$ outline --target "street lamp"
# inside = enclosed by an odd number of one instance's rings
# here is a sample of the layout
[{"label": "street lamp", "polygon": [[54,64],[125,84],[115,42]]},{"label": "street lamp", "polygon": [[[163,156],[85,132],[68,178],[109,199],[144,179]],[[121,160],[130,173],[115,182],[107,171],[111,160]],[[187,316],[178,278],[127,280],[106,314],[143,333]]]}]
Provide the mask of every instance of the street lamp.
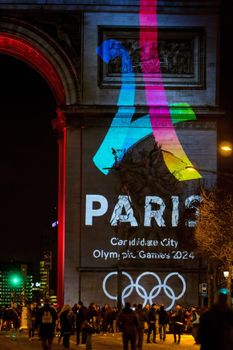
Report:
[{"label": "street lamp", "polygon": [[228,294],[229,296],[229,302],[231,305],[231,298],[230,300],[231,292],[231,286],[232,274],[232,270],[231,272],[228,270],[224,270],[223,273],[226,283],[226,288],[221,288],[227,292],[224,293],[223,291],[223,294]]},{"label": "street lamp", "polygon": [[220,143],[219,147],[219,151],[222,156],[227,157],[231,155],[232,153],[233,148],[231,143],[229,142],[223,141],[225,142]]}]

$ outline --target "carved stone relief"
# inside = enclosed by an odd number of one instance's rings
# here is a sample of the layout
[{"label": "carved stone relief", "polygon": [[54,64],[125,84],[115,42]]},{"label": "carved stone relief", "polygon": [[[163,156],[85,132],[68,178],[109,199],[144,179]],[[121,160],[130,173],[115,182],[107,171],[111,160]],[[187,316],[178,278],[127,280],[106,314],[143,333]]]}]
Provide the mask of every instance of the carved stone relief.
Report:
[{"label": "carved stone relief", "polygon": [[[147,72],[147,83],[152,84],[156,83],[156,79],[160,73],[162,73],[164,85],[170,88],[185,88],[189,87],[196,88],[204,88],[205,80],[205,58],[204,33],[201,28],[194,29],[186,28],[179,29],[175,28],[163,28],[159,30],[159,41],[151,44],[146,49],[146,55],[144,61],[146,60]],[[139,31],[137,28],[129,29],[100,27],[99,32],[99,43],[109,39],[114,39],[122,43],[118,45],[116,42],[109,42],[109,52],[110,60],[108,64],[99,60],[99,83],[101,87],[118,87],[121,83],[121,74],[125,73],[129,74],[134,73],[137,87],[143,86],[142,73],[142,66],[140,58],[142,48],[140,48],[139,35]],[[121,58],[124,53],[122,50],[121,45],[126,49],[131,59],[131,63],[127,56]],[[160,65],[158,64],[157,55],[159,55],[159,59]]]}]

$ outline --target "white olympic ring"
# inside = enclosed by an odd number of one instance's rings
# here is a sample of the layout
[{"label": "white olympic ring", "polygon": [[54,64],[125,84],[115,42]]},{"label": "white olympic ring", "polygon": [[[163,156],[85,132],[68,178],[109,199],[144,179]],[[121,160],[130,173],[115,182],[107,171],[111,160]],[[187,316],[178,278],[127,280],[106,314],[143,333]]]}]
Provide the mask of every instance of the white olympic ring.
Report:
[{"label": "white olympic ring", "polygon": [[[126,299],[130,296],[135,288],[138,295],[140,297],[144,300],[143,307],[148,303],[151,305],[153,301],[160,293],[162,289],[167,297],[171,299],[171,303],[166,307],[166,310],[171,310],[174,306],[176,301],[182,298],[186,291],[186,284],[185,280],[182,275],[177,272],[173,272],[168,274],[164,279],[163,284],[160,278],[156,273],[152,272],[142,272],[137,278],[135,283],[129,273],[123,271],[122,275],[127,277],[129,279],[129,283],[122,291],[122,303],[124,304]],[[176,296],[174,291],[167,283],[170,278],[176,276],[181,280],[182,284],[182,290],[178,296]],[[146,276],[150,276],[154,277],[157,283],[150,291],[149,295],[144,287],[139,283],[141,279]],[[104,278],[102,286],[105,294],[109,299],[117,301],[117,295],[114,296],[107,291],[106,284],[110,277],[119,275],[117,271],[115,271],[107,274]]]}]

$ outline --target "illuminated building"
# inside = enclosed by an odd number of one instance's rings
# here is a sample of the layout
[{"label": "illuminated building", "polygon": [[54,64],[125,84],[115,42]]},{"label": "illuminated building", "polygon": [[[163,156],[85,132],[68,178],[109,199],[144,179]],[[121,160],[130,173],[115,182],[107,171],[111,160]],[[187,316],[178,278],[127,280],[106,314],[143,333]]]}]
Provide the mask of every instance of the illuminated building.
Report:
[{"label": "illuminated building", "polygon": [[23,277],[21,270],[20,265],[13,267],[12,266],[8,266],[5,267],[0,270],[0,306],[11,305],[12,300],[18,302],[16,303],[22,304],[23,293],[25,296],[25,301],[32,301],[32,276],[30,275]]},{"label": "illuminated building", "polygon": [[44,251],[43,254],[43,259],[44,260],[40,261],[40,284],[39,282],[40,296],[43,297],[49,297],[52,303],[56,304],[57,302],[57,296],[55,295],[51,295],[51,292],[55,292],[50,288],[50,272],[52,268],[52,251]]},{"label": "illuminated building", "polygon": [[[58,132],[59,146],[58,264],[58,302],[73,304],[81,299],[87,304],[93,300],[100,304],[117,302],[131,297],[136,302],[164,302],[167,307],[172,307],[178,301],[187,304],[198,304],[198,283],[205,283],[205,267],[200,265],[184,238],[190,237],[195,221],[192,216],[195,204],[200,201],[199,190],[203,177],[207,185],[215,184],[217,164],[217,120],[221,115],[218,105],[219,89],[217,75],[219,64],[217,57],[219,30],[219,18],[217,0],[192,0],[167,2],[154,0],[58,1],[34,1],[30,2],[6,1],[0,8],[4,10],[0,23],[0,52],[17,57],[29,64],[46,79],[55,97],[57,104],[57,120],[52,123]],[[43,279],[41,287],[43,291],[48,287],[48,275],[41,265]],[[212,173],[204,174],[197,172],[198,167],[211,169]],[[155,140],[162,147],[159,161],[158,149],[154,149]],[[175,185],[182,182],[182,190]],[[189,214],[183,220],[184,212]]]},{"label": "illuminated building", "polygon": [[41,283],[39,282],[32,282],[32,301],[40,301],[41,297],[41,289],[40,287]]},{"label": "illuminated building", "polygon": [[48,269],[44,260],[40,261],[40,289],[41,295],[45,296],[46,294],[49,290],[49,273]]}]

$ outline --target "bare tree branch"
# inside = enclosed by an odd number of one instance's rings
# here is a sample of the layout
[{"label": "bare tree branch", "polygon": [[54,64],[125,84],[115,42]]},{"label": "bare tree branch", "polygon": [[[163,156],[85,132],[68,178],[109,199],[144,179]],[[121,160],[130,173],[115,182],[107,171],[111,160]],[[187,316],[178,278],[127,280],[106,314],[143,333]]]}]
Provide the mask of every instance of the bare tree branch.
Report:
[{"label": "bare tree branch", "polygon": [[200,214],[198,218],[194,234],[195,234],[195,239],[197,246],[197,250],[200,255],[207,259],[217,260],[226,266],[230,266],[233,261],[233,199],[232,195],[224,192],[219,192],[215,191],[209,192],[202,190],[202,203],[200,207]]}]

